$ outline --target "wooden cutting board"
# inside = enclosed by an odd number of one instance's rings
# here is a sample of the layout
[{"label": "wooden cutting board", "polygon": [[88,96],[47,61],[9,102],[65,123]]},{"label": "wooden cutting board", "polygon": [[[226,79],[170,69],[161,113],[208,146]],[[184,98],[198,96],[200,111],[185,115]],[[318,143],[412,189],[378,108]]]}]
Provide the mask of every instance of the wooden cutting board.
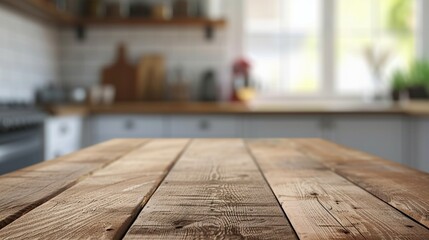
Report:
[{"label": "wooden cutting board", "polygon": [[111,65],[102,70],[102,85],[112,85],[115,89],[116,93],[115,97],[115,101],[118,102],[134,101],[137,100],[135,87],[136,87],[137,70],[136,66],[128,62],[127,57],[127,53],[125,45],[119,45],[117,52],[117,58],[115,62]]},{"label": "wooden cutting board", "polygon": [[160,101],[164,100],[165,90],[165,61],[162,55],[148,55],[141,58],[137,68],[137,99],[145,101]]}]

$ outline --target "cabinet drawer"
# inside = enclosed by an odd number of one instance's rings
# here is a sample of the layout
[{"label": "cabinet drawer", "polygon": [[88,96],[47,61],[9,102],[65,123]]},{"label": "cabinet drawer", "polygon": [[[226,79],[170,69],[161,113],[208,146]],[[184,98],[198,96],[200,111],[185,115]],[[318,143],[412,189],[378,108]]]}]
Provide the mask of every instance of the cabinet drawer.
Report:
[{"label": "cabinet drawer", "polygon": [[116,116],[105,115],[101,116],[93,117],[91,126],[92,126],[94,138],[95,142],[101,142],[116,138],[159,138],[165,136],[164,131],[164,118],[160,116],[142,116],[124,115]]},{"label": "cabinet drawer", "polygon": [[181,116],[177,117],[171,117],[169,122],[170,130],[170,136],[174,138],[182,138],[180,137],[189,138],[232,138],[241,137],[241,133],[240,126],[239,122],[237,118],[233,116]]},{"label": "cabinet drawer", "polygon": [[320,126],[320,117],[314,116],[307,117],[279,116],[271,116],[267,117],[263,116],[253,116],[250,118],[245,119],[244,133],[244,137],[249,138],[321,138],[323,134],[322,129]]},{"label": "cabinet drawer", "polygon": [[52,140],[57,141],[73,141],[78,138],[79,138],[80,134],[79,130],[81,129],[81,122],[79,118],[69,117],[66,117],[62,118],[58,118],[50,119],[48,125],[48,131]]},{"label": "cabinet drawer", "polygon": [[400,117],[376,117],[367,116],[363,117],[337,117],[333,122],[331,133],[331,140],[340,144],[346,146],[390,160],[405,164],[408,164],[404,156],[404,120]]},{"label": "cabinet drawer", "polygon": [[82,118],[77,116],[71,116],[69,117],[56,117],[48,119],[45,125],[45,159],[51,159],[59,157],[70,153],[79,150],[81,146],[82,126]]}]

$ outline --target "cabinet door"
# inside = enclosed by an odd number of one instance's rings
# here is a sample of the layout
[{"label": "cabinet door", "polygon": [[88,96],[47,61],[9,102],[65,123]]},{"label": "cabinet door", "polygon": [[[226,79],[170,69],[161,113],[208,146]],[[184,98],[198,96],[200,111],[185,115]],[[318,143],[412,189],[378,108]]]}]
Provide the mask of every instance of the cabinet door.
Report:
[{"label": "cabinet door", "polygon": [[45,159],[52,159],[71,153],[80,149],[82,145],[82,129],[83,119],[79,116],[70,116],[66,117],[55,117],[48,119],[45,125]]},{"label": "cabinet door", "polygon": [[170,137],[177,138],[182,138],[180,137],[189,138],[236,138],[241,137],[241,130],[238,118],[234,116],[212,116],[195,115],[191,116],[185,116],[171,117],[169,123],[170,133]]},{"label": "cabinet door", "polygon": [[93,143],[98,143],[106,141],[111,139],[118,138],[158,138],[165,137],[164,130],[164,118],[160,116],[156,116],[142,115],[139,116],[135,115],[101,115],[92,118],[91,123],[93,134]]},{"label": "cabinet door", "polygon": [[243,135],[247,138],[322,138],[323,135],[321,126],[320,117],[314,116],[303,117],[285,116],[253,116],[251,117],[247,117],[244,121],[244,131]]},{"label": "cabinet door", "polygon": [[429,172],[429,118],[419,118],[414,121],[415,125],[415,131],[416,129],[415,135],[417,139],[416,140],[414,144],[415,144],[416,156],[416,167],[420,170],[424,171]]},{"label": "cabinet door", "polygon": [[405,132],[405,124],[403,118],[394,116],[364,116],[360,117],[339,117],[334,119],[333,122],[330,135],[333,141],[339,144],[346,146],[371,154],[381,157],[385,159],[407,164],[407,162],[403,161],[405,152],[404,142]]}]

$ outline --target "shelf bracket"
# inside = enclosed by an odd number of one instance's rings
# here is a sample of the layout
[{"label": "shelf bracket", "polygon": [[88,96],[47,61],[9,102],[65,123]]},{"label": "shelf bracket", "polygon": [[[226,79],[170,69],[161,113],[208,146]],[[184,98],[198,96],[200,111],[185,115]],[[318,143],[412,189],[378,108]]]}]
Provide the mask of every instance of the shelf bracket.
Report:
[{"label": "shelf bracket", "polygon": [[86,27],[84,25],[80,24],[78,24],[75,28],[76,34],[76,38],[81,41],[83,41],[86,37]]},{"label": "shelf bracket", "polygon": [[204,29],[206,41],[207,40],[209,41],[214,39],[215,37],[215,29],[212,24],[207,24]]}]

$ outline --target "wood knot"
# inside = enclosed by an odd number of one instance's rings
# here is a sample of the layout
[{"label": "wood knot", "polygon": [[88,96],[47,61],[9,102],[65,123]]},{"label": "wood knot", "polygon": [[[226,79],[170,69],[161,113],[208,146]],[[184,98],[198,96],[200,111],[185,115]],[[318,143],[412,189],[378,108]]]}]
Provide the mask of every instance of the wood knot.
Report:
[{"label": "wood knot", "polygon": [[345,234],[350,234],[350,231],[346,229],[340,229],[340,233],[341,232]]},{"label": "wood knot", "polygon": [[111,227],[107,227],[106,229],[105,227],[105,231],[110,231],[115,230]]},{"label": "wood knot", "polygon": [[404,225],[408,228],[413,228],[415,226],[409,225]]},{"label": "wood knot", "polygon": [[173,222],[173,226],[175,226],[175,229],[181,229],[193,223],[193,221],[185,220],[178,220]]},{"label": "wood knot", "polygon": [[319,194],[314,192],[309,194],[312,196],[318,196]]}]

